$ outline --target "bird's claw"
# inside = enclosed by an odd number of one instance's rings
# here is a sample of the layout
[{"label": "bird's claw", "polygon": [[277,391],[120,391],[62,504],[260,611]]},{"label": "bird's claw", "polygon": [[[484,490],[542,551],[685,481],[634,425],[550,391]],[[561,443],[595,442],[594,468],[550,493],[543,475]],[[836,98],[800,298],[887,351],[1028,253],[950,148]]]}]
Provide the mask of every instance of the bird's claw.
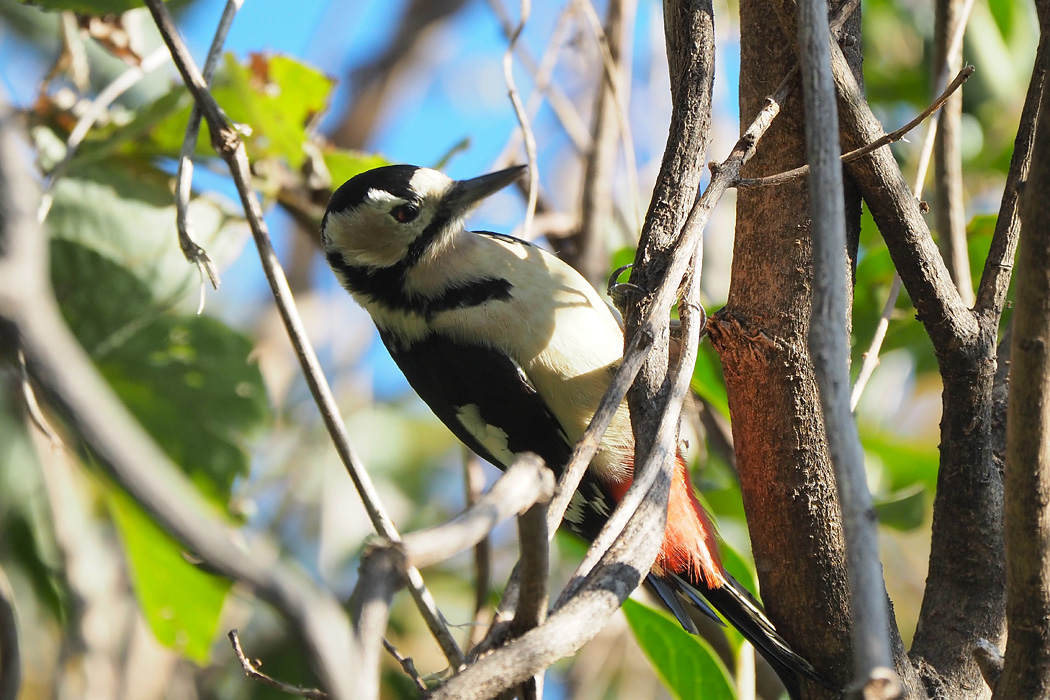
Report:
[{"label": "bird's claw", "polygon": [[632,263],[617,268],[612,274],[608,280],[607,289],[608,294],[615,308],[619,311],[621,315],[625,315],[625,311],[627,303],[627,294],[631,292],[645,296],[649,294],[648,290],[641,286],[630,282],[624,282],[622,283],[617,281],[624,271],[628,270],[633,267]]}]

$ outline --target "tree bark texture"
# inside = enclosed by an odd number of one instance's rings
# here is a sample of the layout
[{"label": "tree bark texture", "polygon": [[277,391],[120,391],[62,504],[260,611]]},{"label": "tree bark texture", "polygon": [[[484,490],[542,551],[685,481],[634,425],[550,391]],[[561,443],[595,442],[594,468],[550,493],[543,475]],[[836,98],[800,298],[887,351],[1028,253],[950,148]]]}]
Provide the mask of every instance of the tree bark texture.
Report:
[{"label": "tree bark texture", "polygon": [[[845,684],[850,676],[850,611],[843,536],[833,474],[828,456],[815,376],[807,347],[812,299],[812,259],[806,182],[798,180],[778,187],[738,191],[732,282],[727,305],[712,322],[711,335],[725,370],[741,484],[763,596],[770,615],[788,641],[833,681]],[[741,122],[747,125],[797,60],[778,23],[770,21],[772,7],[767,0],[741,0]],[[800,93],[795,91],[745,169],[748,177],[774,174],[805,163],[804,118]],[[853,194],[847,200],[847,227],[853,242],[859,227],[859,199]],[[828,691],[808,685],[808,697],[831,697]],[[846,31],[859,33],[858,25]]]},{"label": "tree bark texture", "polygon": [[1021,214],[1022,226],[1018,252],[1016,297],[1011,352],[1011,379],[1009,391],[1005,491],[1005,522],[1008,599],[1008,636],[1003,673],[996,688],[995,698],[1050,698],[1050,198],[1050,93],[1044,83],[1030,174],[1022,199]]}]

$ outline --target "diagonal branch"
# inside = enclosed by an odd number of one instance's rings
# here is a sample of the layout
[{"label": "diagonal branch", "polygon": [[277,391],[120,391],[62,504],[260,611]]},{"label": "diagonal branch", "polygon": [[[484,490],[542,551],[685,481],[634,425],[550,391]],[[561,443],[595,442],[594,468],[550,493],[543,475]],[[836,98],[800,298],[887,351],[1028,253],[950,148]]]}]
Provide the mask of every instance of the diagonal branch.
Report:
[{"label": "diagonal branch", "polygon": [[[340,458],[348,472],[378,533],[395,543],[400,539],[396,529],[381,504],[372,481],[352,448],[333,396],[321,370],[317,357],[307,337],[284,274],[277,259],[263,216],[261,205],[251,186],[251,174],[243,142],[209,91],[201,75],[162,0],[145,0],[186,85],[209,125],[213,146],[221,158],[227,163],[237,189],[277,306],[301,365],[307,382]],[[431,632],[435,636],[451,665],[456,668],[464,662],[463,654],[441,618],[418,570],[410,569],[408,573],[409,589]]]}]

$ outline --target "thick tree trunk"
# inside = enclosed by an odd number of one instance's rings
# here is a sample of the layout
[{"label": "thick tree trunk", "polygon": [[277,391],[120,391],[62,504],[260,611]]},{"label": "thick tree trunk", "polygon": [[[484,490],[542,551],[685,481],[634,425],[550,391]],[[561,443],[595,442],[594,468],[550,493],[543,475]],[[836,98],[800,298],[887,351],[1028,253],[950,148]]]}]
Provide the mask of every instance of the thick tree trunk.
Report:
[{"label": "thick tree trunk", "polygon": [[[710,333],[725,368],[741,484],[763,596],[772,619],[791,644],[831,679],[844,685],[850,677],[850,611],[841,522],[831,465],[828,459],[817,385],[807,345],[812,299],[812,254],[809,230],[807,187],[804,179],[776,187],[739,191],[732,282],[727,306],[713,320]],[[772,21],[769,0],[741,0],[741,122],[747,125],[797,59],[779,23]],[[801,93],[796,89],[745,170],[748,177],[775,174],[806,162]],[[853,255],[859,225],[859,197],[847,191],[847,219]],[[832,697],[829,692],[811,685],[807,697]]]}]

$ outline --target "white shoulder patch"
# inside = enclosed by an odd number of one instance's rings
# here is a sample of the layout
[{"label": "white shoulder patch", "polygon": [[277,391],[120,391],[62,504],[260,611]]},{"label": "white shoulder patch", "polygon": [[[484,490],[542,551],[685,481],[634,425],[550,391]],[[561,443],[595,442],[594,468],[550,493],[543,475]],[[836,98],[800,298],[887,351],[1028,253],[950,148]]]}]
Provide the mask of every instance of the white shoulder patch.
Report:
[{"label": "white shoulder patch", "polygon": [[461,425],[484,447],[498,460],[508,467],[514,460],[516,456],[509,450],[507,433],[503,430],[485,422],[481,416],[478,406],[474,404],[469,404],[457,409],[456,414]]}]

